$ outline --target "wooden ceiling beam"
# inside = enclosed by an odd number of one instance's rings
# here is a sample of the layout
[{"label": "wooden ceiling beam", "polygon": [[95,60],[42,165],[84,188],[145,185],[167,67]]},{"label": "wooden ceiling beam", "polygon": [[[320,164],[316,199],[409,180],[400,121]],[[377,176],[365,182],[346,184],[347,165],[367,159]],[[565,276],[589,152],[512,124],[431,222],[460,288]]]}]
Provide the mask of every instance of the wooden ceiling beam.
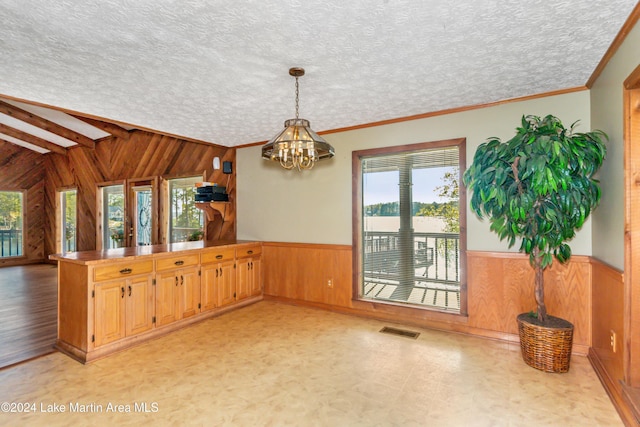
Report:
[{"label": "wooden ceiling beam", "polygon": [[0,100],[0,112],[19,120],[23,121],[44,130],[52,133],[88,148],[95,148],[95,142],[90,138],[58,124],[41,117]]},{"label": "wooden ceiling beam", "polygon": [[62,155],[67,155],[67,149],[51,142],[25,132],[6,125],[1,123],[0,124],[0,133],[4,134],[23,141]]},{"label": "wooden ceiling beam", "polygon": [[114,124],[101,121],[94,119],[74,115],[73,117],[75,117],[80,120],[115,136],[124,139],[128,141],[130,134],[126,129]]}]

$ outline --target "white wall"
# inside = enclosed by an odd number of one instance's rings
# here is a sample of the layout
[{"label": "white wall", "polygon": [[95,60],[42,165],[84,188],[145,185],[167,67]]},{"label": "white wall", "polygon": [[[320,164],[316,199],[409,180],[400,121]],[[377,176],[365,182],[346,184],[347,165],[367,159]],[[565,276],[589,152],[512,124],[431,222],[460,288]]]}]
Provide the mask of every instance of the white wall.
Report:
[{"label": "white wall", "polygon": [[602,193],[601,206],[595,211],[592,219],[594,248],[593,255],[608,264],[621,270],[624,270],[624,194],[623,87],[623,82],[640,63],[640,26],[636,25],[627,36],[624,42],[610,61],[591,89],[591,121],[593,129],[600,129],[606,132],[610,139],[607,148],[607,158],[599,175],[603,189]]},{"label": "white wall", "polygon": [[[333,159],[319,163],[313,170],[305,172],[285,171],[279,165],[261,159],[259,146],[238,149],[236,154],[237,170],[237,239],[255,239],[263,241],[345,244],[352,244],[352,151],[358,150],[463,137],[467,138],[467,167],[470,163],[478,145],[493,136],[507,139],[513,136],[523,114],[545,115],[550,114],[558,116],[567,126],[577,120],[582,121],[578,131],[590,131],[590,93],[585,91],[499,105],[492,107],[381,126],[325,135],[325,139],[335,147],[336,155]],[[475,215],[468,212],[468,250],[507,251],[507,245],[490,232],[488,222],[480,222]],[[574,254],[591,255],[591,226],[588,221],[571,244]]]}]

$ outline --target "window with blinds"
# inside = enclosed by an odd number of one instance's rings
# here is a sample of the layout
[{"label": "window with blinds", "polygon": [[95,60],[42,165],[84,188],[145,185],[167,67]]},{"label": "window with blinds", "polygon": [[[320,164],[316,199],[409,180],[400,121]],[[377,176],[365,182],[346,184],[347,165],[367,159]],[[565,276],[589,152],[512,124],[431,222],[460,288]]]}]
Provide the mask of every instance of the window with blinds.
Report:
[{"label": "window with blinds", "polygon": [[357,223],[359,272],[358,295],[360,299],[405,304],[460,313],[466,308],[461,291],[464,263],[464,246],[461,242],[460,223],[464,218],[459,207],[464,205],[459,192],[460,172],[464,167],[464,139],[406,146],[384,150],[370,150],[354,153],[354,165],[357,169],[359,225]]}]

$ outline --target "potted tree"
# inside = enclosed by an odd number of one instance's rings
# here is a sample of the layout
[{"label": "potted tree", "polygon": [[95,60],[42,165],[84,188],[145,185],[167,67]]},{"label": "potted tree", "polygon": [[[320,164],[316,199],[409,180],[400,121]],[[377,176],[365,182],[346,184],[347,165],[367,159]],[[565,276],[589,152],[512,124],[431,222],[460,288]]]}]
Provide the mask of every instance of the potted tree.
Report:
[{"label": "potted tree", "polygon": [[544,300],[544,272],[552,263],[554,257],[563,264],[571,257],[571,249],[567,243],[582,226],[592,210],[598,205],[601,195],[599,183],[593,176],[601,166],[606,154],[606,149],[603,141],[608,139],[606,134],[598,130],[585,133],[574,133],[575,123],[567,130],[558,118],[551,115],[542,118],[530,115],[523,118],[515,136],[506,142],[492,137],[478,147],[471,165],[464,173],[463,182],[473,192],[470,202],[471,209],[482,219],[485,215],[489,220],[491,230],[507,241],[510,247],[520,240],[520,251],[529,255],[529,262],[535,272],[534,294],[537,308],[535,313],[524,313],[518,316],[518,326],[523,360],[532,367],[549,372],[568,372],[573,332],[573,325],[566,320],[548,315]]}]

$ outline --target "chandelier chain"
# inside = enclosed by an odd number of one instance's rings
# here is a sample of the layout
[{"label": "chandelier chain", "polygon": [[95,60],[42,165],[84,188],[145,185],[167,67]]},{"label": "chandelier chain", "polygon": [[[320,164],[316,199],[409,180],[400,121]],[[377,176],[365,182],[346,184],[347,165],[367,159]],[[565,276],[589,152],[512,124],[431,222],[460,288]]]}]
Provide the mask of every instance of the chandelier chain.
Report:
[{"label": "chandelier chain", "polygon": [[295,99],[296,115],[296,119],[300,118],[299,117],[299,89],[298,76],[295,76],[296,97]]}]

